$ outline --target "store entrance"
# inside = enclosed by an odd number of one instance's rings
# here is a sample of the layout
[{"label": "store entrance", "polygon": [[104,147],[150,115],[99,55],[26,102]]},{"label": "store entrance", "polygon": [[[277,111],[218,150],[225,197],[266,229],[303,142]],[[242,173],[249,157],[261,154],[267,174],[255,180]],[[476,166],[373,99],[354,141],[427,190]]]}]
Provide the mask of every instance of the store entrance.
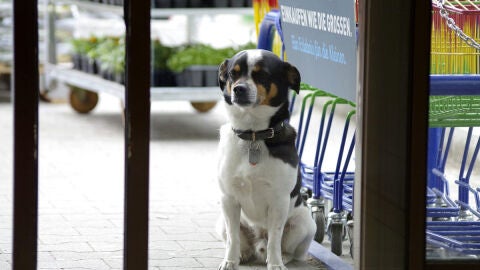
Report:
[{"label": "store entrance", "polygon": [[[394,1],[385,6],[385,1],[358,1],[358,78],[355,91],[355,102],[334,97],[314,86],[295,100],[297,127],[309,115],[308,106],[315,103],[325,105],[325,113],[311,114],[312,118],[318,117],[318,127],[308,126],[309,130],[322,130],[323,138],[336,139],[342,150],[309,152],[311,133],[305,132],[306,126],[302,125],[297,146],[305,157],[311,154],[314,164],[335,155],[333,166],[333,181],[304,189],[304,195],[309,201],[314,219],[318,221],[317,227],[325,226],[316,237],[317,243],[330,237],[330,246],[324,247],[329,253],[348,257],[339,260],[357,269],[451,269],[472,262],[426,261],[426,207],[428,155],[428,117],[430,78],[430,44],[431,3],[427,1]],[[149,247],[148,249],[150,186],[150,92],[150,5],[147,1],[125,1],[126,43],[126,76],[124,152],[125,206],[124,215],[119,223],[125,228],[122,266],[126,269],[148,269]],[[38,241],[38,161],[38,117],[39,82],[33,78],[38,78],[38,35],[37,0],[24,1],[14,0],[14,42],[15,60],[13,83],[14,120],[13,173],[14,186],[13,201],[13,244],[11,266],[15,269],[36,269],[39,258]],[[208,247],[206,251],[196,250],[198,256],[224,247],[215,246],[218,240],[209,238],[199,231],[185,233],[182,245],[174,243],[178,249],[195,248],[193,238],[202,236]],[[331,193],[332,198],[336,196],[342,201],[329,200],[321,188],[334,190],[340,179],[346,183],[342,187],[347,196]],[[210,265],[217,257],[200,260],[183,259],[185,263]],[[342,113],[345,117],[341,122],[328,120],[336,113]],[[155,222],[168,223],[167,215],[159,214]],[[194,219],[199,228],[205,225],[205,219]],[[334,130],[338,123],[337,137],[327,132],[327,128]],[[324,249],[315,249],[315,244],[312,253],[322,253]],[[155,232],[170,237],[166,231]],[[314,144],[322,150],[323,144]],[[170,213],[168,209],[162,209],[163,213]],[[319,129],[323,120],[324,129]]]}]

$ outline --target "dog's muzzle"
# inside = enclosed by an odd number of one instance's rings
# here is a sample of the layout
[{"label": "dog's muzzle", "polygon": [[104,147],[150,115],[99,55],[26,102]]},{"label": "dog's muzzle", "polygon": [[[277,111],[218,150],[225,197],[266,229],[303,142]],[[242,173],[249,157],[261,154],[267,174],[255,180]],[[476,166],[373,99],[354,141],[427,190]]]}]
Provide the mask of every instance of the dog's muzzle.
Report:
[{"label": "dog's muzzle", "polygon": [[235,85],[234,85],[232,89],[232,103],[234,103],[240,106],[248,106],[254,104],[256,101],[256,91],[252,90],[247,83],[240,83]]}]

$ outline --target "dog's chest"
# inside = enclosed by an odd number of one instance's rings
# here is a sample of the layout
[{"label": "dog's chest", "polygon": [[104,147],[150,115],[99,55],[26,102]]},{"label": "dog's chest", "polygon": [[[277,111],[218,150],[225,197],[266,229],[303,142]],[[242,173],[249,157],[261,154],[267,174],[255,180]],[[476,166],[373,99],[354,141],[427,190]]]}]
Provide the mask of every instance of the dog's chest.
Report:
[{"label": "dog's chest", "polygon": [[258,162],[254,167],[249,161],[249,155],[250,141],[245,141],[240,139],[231,132],[231,128],[227,127],[222,127],[219,149],[219,183],[223,193],[233,196],[241,205],[243,211],[247,214],[254,215],[267,207],[269,203],[273,203],[280,197],[289,196],[296,182],[296,169],[277,158],[271,157],[265,144],[262,140],[258,142],[259,146]]}]

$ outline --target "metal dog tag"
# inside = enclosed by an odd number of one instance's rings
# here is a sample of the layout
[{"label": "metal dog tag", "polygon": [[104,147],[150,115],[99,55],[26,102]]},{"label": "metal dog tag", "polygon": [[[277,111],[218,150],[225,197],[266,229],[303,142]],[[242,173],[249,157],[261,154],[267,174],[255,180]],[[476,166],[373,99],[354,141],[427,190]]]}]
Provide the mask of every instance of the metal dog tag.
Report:
[{"label": "metal dog tag", "polygon": [[249,163],[253,166],[254,166],[259,162],[260,156],[260,146],[258,142],[254,141],[253,140],[250,144],[249,151]]}]

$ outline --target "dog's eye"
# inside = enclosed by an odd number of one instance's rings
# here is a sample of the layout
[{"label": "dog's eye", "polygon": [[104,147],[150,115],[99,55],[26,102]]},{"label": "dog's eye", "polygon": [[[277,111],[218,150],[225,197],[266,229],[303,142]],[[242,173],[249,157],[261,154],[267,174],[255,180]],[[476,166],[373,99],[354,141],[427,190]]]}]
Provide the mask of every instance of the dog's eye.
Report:
[{"label": "dog's eye", "polygon": [[235,70],[231,70],[229,73],[229,77],[234,78],[238,76],[239,76],[239,72]]}]

